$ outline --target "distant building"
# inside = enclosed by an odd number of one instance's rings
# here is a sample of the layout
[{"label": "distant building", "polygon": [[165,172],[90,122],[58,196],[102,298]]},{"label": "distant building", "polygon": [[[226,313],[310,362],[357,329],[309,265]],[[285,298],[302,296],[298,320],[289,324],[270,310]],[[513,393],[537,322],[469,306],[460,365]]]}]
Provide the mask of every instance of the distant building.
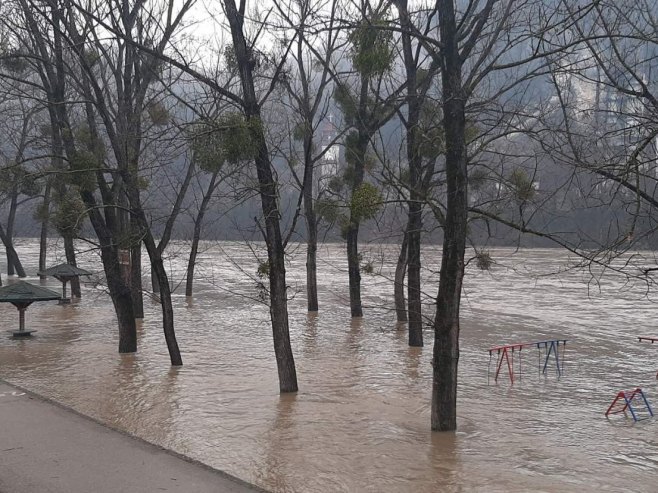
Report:
[{"label": "distant building", "polygon": [[338,132],[334,120],[333,115],[329,114],[326,120],[322,123],[320,132],[322,157],[319,161],[316,167],[316,185],[315,190],[316,196],[328,187],[329,181],[339,173],[340,147],[337,141]]}]

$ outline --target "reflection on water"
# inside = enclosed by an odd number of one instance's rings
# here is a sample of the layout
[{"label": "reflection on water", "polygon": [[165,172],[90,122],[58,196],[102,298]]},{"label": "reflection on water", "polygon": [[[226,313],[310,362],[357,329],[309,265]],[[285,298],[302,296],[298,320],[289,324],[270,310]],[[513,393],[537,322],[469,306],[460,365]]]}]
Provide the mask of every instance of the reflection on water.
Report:
[{"label": "reflection on water", "polygon": [[[558,252],[546,250],[492,252],[497,262],[492,272],[469,271],[465,286],[461,347],[458,432],[441,434],[428,432],[432,333],[425,332],[426,348],[408,348],[405,326],[396,324],[392,301],[392,265],[385,265],[381,276],[364,276],[365,318],[350,320],[347,299],[347,273],[342,246],[329,246],[322,253],[319,276],[320,313],[306,314],[304,295],[304,256],[301,248],[289,262],[291,332],[300,385],[299,394],[279,396],[267,307],[254,301],[255,283],[244,275],[256,271],[255,261],[241,245],[226,243],[205,250],[193,299],[175,293],[177,331],[185,366],[171,369],[155,303],[145,300],[146,318],[138,325],[139,353],[119,356],[113,310],[103,289],[85,285],[82,301],[71,305],[33,304],[27,312],[27,326],[39,330],[34,340],[22,341],[0,336],[0,377],[50,397],[91,416],[274,491],[324,492],[579,491],[655,491],[655,471],[658,464],[658,423],[650,420],[633,425],[618,417],[609,421],[602,415],[618,389],[640,385],[658,408],[658,388],[654,377],[658,364],[658,347],[635,342],[637,334],[655,334],[656,305],[642,296],[643,289],[604,279],[600,291],[588,293],[580,272],[562,272],[558,277],[540,275],[563,270],[567,258]],[[523,380],[512,388],[505,382],[487,387],[488,346],[555,337],[569,338],[565,377],[538,376],[536,353],[525,354]],[[25,243],[20,247],[29,271],[35,271],[36,243]],[[177,284],[184,274],[185,258],[172,258],[170,264]],[[14,307],[0,306],[7,330],[18,320]],[[428,273],[425,293],[436,294],[436,276]],[[426,251],[425,265],[438,266],[436,251]],[[80,261],[84,268],[94,267],[92,257]],[[60,284],[49,278],[47,285],[57,290]]]}]

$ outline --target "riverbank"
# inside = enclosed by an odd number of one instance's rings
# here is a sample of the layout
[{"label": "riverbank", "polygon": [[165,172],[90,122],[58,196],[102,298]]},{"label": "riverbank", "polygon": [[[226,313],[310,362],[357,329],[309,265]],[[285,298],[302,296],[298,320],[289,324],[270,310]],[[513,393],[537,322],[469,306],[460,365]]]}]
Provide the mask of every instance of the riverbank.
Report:
[{"label": "riverbank", "polygon": [[0,493],[121,493],[150,493],[158,491],[188,493],[241,493],[263,491],[228,475],[131,436],[111,429],[73,411],[6,383],[0,380]]}]

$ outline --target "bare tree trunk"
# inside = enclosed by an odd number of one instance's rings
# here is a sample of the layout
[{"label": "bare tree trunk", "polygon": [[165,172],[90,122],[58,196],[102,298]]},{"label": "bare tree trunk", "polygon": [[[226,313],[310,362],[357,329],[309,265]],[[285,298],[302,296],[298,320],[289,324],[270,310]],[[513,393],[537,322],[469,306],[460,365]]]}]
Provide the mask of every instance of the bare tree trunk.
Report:
[{"label": "bare tree trunk", "polygon": [[[314,217],[310,221],[307,214],[307,228],[313,228],[308,230],[307,251],[306,267],[307,279],[307,312],[317,312],[319,309],[317,287],[317,263],[316,259],[317,253],[317,227],[315,217]],[[314,211],[312,214],[314,216]]]},{"label": "bare tree trunk", "polygon": [[118,260],[118,253],[115,246],[101,246],[101,254],[103,261],[109,291],[117,315],[119,330],[119,353],[130,353],[137,351],[136,327],[132,300],[131,289],[122,279],[120,266]]},{"label": "bare tree trunk", "polygon": [[190,252],[186,274],[186,289],[185,294],[189,297],[193,295],[194,273],[198,251],[198,245],[200,240],[201,224],[197,215],[197,219],[195,222],[194,232]]},{"label": "bare tree trunk", "polygon": [[13,232],[18,204],[18,193],[13,191],[11,200],[6,232],[3,241],[7,250],[7,263],[8,275],[18,274],[18,276],[22,278],[26,277],[26,273],[23,267],[19,257],[15,249],[13,242],[14,233]]},{"label": "bare tree trunk", "polygon": [[[307,297],[307,311],[311,313],[317,312],[319,308],[317,288],[317,264],[318,224],[314,201],[315,195],[314,189],[315,181],[314,137],[316,117],[325,98],[325,92],[331,80],[330,70],[328,60],[331,60],[334,52],[336,37],[330,35],[327,44],[324,49],[324,60],[320,62],[323,66],[322,73],[318,79],[312,74],[316,70],[309,65],[317,63],[306,56],[307,44],[305,37],[305,28],[308,24],[307,19],[314,14],[308,2],[298,2],[299,14],[299,24],[296,60],[297,72],[295,79],[301,86],[301,94],[297,88],[287,83],[288,90],[293,100],[296,104],[295,108],[301,117],[305,129],[303,141],[304,161],[304,171],[301,190],[307,231],[306,285]],[[332,10],[327,29],[332,30],[335,14]],[[326,117],[326,106],[320,115],[320,119]]]},{"label": "bare tree trunk", "polygon": [[416,200],[409,204],[408,257],[408,305],[409,327],[409,336],[408,340],[409,346],[422,347],[424,344],[423,340],[422,325],[421,282],[420,240],[421,216],[420,203]]},{"label": "bare tree trunk", "polygon": [[314,178],[312,148],[313,150],[312,135],[308,131],[304,141],[305,165],[303,189],[304,210],[307,229],[307,256],[306,263],[307,285],[307,312],[317,312],[319,308],[317,290],[317,264],[316,260],[317,248],[317,220],[314,208],[313,197],[313,182]]},{"label": "bare tree trunk", "polygon": [[[44,197],[42,205],[41,227],[40,232],[39,264],[39,272],[44,271],[47,267],[47,245],[51,195],[51,183],[47,179],[44,191]],[[40,275],[40,279],[43,280],[48,276]]]},{"label": "bare tree trunk", "polygon": [[138,244],[131,247],[131,289],[134,308],[134,312],[135,318],[144,319],[143,291],[142,290],[142,257],[141,244]]},{"label": "bare tree trunk", "polygon": [[[287,302],[287,289],[285,277],[285,259],[282,245],[275,237],[273,241],[268,241],[268,258],[270,262],[270,310],[276,359],[279,378],[280,392],[297,392],[298,388],[296,370],[290,341]],[[276,232],[270,227],[271,233]]]},{"label": "bare tree trunk", "polygon": [[[172,210],[167,219],[158,247],[161,256],[162,256],[170,240],[174,225],[182,207],[183,202],[195,171],[194,160],[192,159],[189,163],[184,180],[177,194]],[[159,293],[159,280],[158,280],[156,271],[152,266],[151,271],[151,283],[152,291],[155,295]],[[218,171],[213,174],[212,182],[214,183]]]},{"label": "bare tree trunk", "polygon": [[155,270],[152,265],[151,268],[151,285],[152,291],[155,295],[159,294],[159,286],[160,284]]},{"label": "bare tree trunk", "polygon": [[[350,210],[350,223],[348,227],[346,236],[350,301],[351,317],[363,317],[363,312],[361,298],[361,281],[358,246],[358,239],[360,223],[360,211]],[[351,158],[354,168],[354,180],[352,184],[352,195],[360,188],[363,183],[365,170],[365,163],[369,139],[369,135],[360,130],[358,141],[354,149],[351,150],[352,154]],[[362,92],[367,90],[367,83],[362,82]],[[365,96],[360,99],[365,100]]]},{"label": "bare tree trunk", "polygon": [[[163,330],[172,366],[179,366],[183,364],[175,333],[173,306],[171,296],[171,290],[160,250],[157,246],[153,237],[142,205],[138,187],[135,178],[128,169],[122,169],[121,175],[125,183],[132,215],[130,222],[134,232],[138,232],[143,241],[150,259],[151,266],[155,273],[158,280],[163,320]],[[134,307],[132,295],[130,305]],[[133,285],[131,291],[136,290]],[[140,283],[141,281],[141,269],[140,271]]]},{"label": "bare tree trunk", "polygon": [[422,197],[420,192],[422,169],[421,157],[418,147],[421,101],[418,93],[417,68],[417,61],[414,57],[411,35],[412,29],[412,23],[407,8],[407,0],[398,0],[401,24],[403,28],[402,37],[403,53],[407,83],[407,100],[408,112],[405,125],[406,129],[406,144],[407,158],[409,165],[409,184],[408,221],[406,233],[407,240],[408,280],[408,311],[409,323],[408,342],[410,346],[423,347],[421,291],[421,280],[420,275],[421,263],[420,256],[422,220]]},{"label": "bare tree trunk", "polygon": [[399,322],[407,322],[407,313],[405,296],[404,291],[405,283],[404,285],[407,267],[407,252],[408,236],[405,230],[395,271],[394,286],[394,298],[397,320]]},{"label": "bare tree trunk", "polygon": [[[50,52],[37,21],[34,16],[35,11],[26,2],[21,0],[20,4],[33,40],[40,55],[40,59],[43,64],[39,73],[49,101],[48,110],[53,128],[64,149],[69,160],[76,158],[77,152],[69,119],[66,83],[68,73],[64,59],[63,33],[62,28],[67,24],[62,9],[52,8],[50,12],[52,26],[52,52]],[[115,232],[114,208],[99,207],[93,192],[79,189],[80,196],[86,206],[91,223],[97,235],[109,291],[114,305],[119,327],[119,352],[135,352],[137,348],[136,337],[136,327],[130,289],[122,280],[119,262],[118,247],[113,236]],[[105,185],[101,174],[96,177],[100,185]],[[101,195],[107,194],[104,186],[101,189]]]},{"label": "bare tree trunk", "polygon": [[[12,190],[8,219],[6,230],[6,236],[9,243],[13,246],[13,229],[15,221],[18,193],[16,189]],[[7,251],[7,275],[15,275],[18,266],[14,264],[13,256],[10,256],[9,251]],[[25,273],[24,275],[20,277],[24,277]]]},{"label": "bare tree trunk", "polygon": [[[130,250],[131,260],[130,286],[132,294],[135,318],[144,319],[143,291],[142,288],[142,246],[140,241],[135,241],[131,246]],[[131,229],[134,231],[138,230],[139,226],[135,220],[131,218]]]},{"label": "bare tree trunk", "polygon": [[[74,266],[77,266],[76,255],[74,247],[74,241],[72,235],[63,235],[65,254],[67,262],[68,263]],[[81,297],[81,292],[80,281],[79,277],[74,277],[76,278],[71,279],[71,296],[79,298]]]},{"label": "bare tree trunk", "polygon": [[280,215],[277,202],[278,196],[277,184],[274,179],[270,157],[261,122],[260,108],[255,91],[252,69],[253,64],[243,31],[244,16],[237,8],[234,0],[224,0],[225,12],[230,25],[234,48],[243,91],[243,108],[251,130],[254,143],[258,146],[255,162],[258,178],[262,209],[265,225],[264,234],[268,251],[270,291],[270,312],[280,388],[280,392],[294,392],[298,390],[296,371],[290,340],[287,304],[287,293],[285,263],[285,253],[280,228]]},{"label": "bare tree trunk", "polygon": [[214,191],[217,185],[217,180],[219,173],[219,168],[217,171],[213,172],[207,189],[202,199],[195,221],[194,230],[187,270],[186,279],[186,296],[192,296],[193,292],[194,274],[195,267],[202,227],[204,217]]},{"label": "bare tree trunk", "polygon": [[439,25],[442,44],[441,54],[443,61],[442,79],[443,93],[444,127],[446,147],[446,177],[447,199],[442,257],[436,314],[434,323],[435,337],[433,356],[433,376],[431,418],[432,431],[451,431],[456,429],[457,372],[459,356],[459,324],[460,302],[464,269],[464,259],[467,229],[467,161],[465,131],[465,94],[462,84],[462,61],[459,47],[453,0],[438,0]]},{"label": "bare tree trunk", "polygon": [[171,363],[174,367],[183,365],[179,347],[177,343],[174,327],[174,315],[169,282],[162,258],[149,230],[145,234],[145,245],[150,258],[151,264],[156,273],[159,284],[160,300],[162,306],[163,322],[163,329]]},{"label": "bare tree trunk", "polygon": [[361,298],[361,280],[358,247],[358,242],[359,224],[350,226],[346,236],[347,244],[347,252],[348,268],[349,286],[351,317],[363,317],[363,312]]},{"label": "bare tree trunk", "polygon": [[11,276],[15,275],[15,267],[13,261],[13,257],[7,249],[6,253],[7,271],[7,276]]},{"label": "bare tree trunk", "polygon": [[15,272],[17,272],[20,277],[26,277],[26,275],[12,241],[8,238],[6,233],[5,233],[4,229],[0,224],[0,239],[3,243],[6,249],[7,255],[7,262],[8,268],[11,263],[15,268]]}]

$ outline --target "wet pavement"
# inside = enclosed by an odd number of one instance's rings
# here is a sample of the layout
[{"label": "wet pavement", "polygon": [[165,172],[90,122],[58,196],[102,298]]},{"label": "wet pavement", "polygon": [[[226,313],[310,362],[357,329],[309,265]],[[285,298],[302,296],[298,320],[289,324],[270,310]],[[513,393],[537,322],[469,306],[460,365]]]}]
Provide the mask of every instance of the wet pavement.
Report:
[{"label": "wet pavement", "polygon": [[74,412],[0,381],[0,480],[0,493],[62,493],[111,492],[150,493],[159,491],[189,493],[236,493],[261,491],[210,468],[184,459],[160,448],[97,423]]}]

